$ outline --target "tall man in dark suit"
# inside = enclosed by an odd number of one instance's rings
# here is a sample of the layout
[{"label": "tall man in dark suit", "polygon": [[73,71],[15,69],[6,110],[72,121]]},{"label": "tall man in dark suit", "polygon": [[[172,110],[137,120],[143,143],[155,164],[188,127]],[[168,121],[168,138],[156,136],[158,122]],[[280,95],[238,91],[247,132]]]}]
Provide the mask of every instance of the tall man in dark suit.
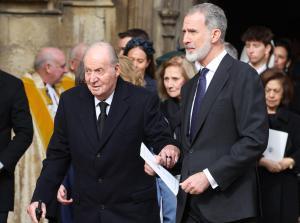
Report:
[{"label": "tall man in dark suit", "polygon": [[[36,221],[35,211],[38,199],[47,204],[55,194],[70,164],[74,166],[74,182],[72,199],[74,203],[74,222],[79,223],[106,223],[111,222],[134,223],[138,222],[151,223],[159,223],[159,212],[156,197],[156,188],[155,179],[144,172],[144,163],[139,154],[141,142],[154,148],[155,152],[160,154],[164,165],[168,167],[173,166],[179,155],[179,150],[169,134],[162,116],[159,110],[159,101],[156,95],[144,89],[126,82],[119,78],[120,70],[117,57],[112,46],[107,43],[101,42],[95,44],[89,48],[84,58],[86,85],[80,85],[66,92],[62,95],[56,115],[54,131],[47,150],[47,157],[43,164],[43,168],[34,193],[31,204],[28,208],[28,212],[35,223]],[[46,211],[45,205],[43,205],[43,216]]]},{"label": "tall man in dark suit", "polygon": [[222,9],[213,4],[204,3],[194,6],[185,16],[183,24],[183,42],[186,49],[186,56],[189,61],[197,62],[201,65],[202,71],[185,85],[182,91],[182,106],[183,110],[182,121],[182,142],[184,155],[181,174],[181,190],[178,197],[177,222],[191,223],[196,222],[212,222],[216,223],[233,222],[245,222],[250,221],[257,215],[257,197],[256,164],[257,160],[266,148],[268,136],[268,127],[263,87],[255,70],[248,65],[234,59],[224,51],[224,39],[227,26],[226,17]]},{"label": "tall man in dark suit", "polygon": [[[33,134],[33,127],[27,99],[22,81],[0,70],[0,148],[0,223],[6,223],[7,221],[8,212],[13,210],[14,204],[14,173],[15,167],[20,158],[24,153],[31,143]],[[12,129],[14,132],[14,136],[12,139]]]}]

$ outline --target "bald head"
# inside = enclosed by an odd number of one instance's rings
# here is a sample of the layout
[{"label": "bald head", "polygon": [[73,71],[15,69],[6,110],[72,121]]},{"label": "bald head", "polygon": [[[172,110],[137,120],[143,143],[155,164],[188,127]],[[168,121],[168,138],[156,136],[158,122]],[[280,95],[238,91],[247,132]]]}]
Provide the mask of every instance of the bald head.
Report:
[{"label": "bald head", "polygon": [[116,53],[112,45],[106,42],[97,42],[90,46],[86,52],[85,56],[84,57],[84,63],[87,57],[89,57],[106,58],[111,65],[114,65],[118,63],[118,58]]},{"label": "bald head", "polygon": [[37,70],[41,68],[45,63],[50,62],[52,62],[61,59],[62,57],[65,58],[65,56],[63,52],[60,49],[52,47],[43,47],[38,53],[35,59],[34,66],[35,70]]},{"label": "bald head", "polygon": [[60,49],[52,47],[45,47],[40,50],[37,55],[34,62],[34,67],[37,72],[41,77],[44,82],[44,83],[54,85],[52,84],[56,84],[67,71],[66,66],[66,61],[64,53]]},{"label": "bald head", "polygon": [[69,67],[72,72],[76,73],[79,65],[80,63],[83,59],[85,53],[89,46],[83,43],[79,43],[71,50],[69,62]]}]

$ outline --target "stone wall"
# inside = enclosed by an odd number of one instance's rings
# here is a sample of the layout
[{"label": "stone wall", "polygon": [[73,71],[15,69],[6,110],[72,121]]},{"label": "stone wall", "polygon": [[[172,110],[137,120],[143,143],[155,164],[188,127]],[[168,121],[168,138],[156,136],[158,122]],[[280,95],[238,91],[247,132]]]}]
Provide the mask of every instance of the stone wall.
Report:
[{"label": "stone wall", "polygon": [[194,0],[187,0],[183,1],[179,0],[0,0],[0,26],[1,30],[0,41],[0,68],[19,77],[32,68],[35,55],[40,48],[46,46],[55,46],[63,49],[68,54],[72,46],[80,42],[90,43],[101,40],[109,41],[115,45],[118,39],[117,34],[129,28],[141,28],[146,30],[149,34],[154,43],[157,57],[168,51],[175,49],[181,41],[181,29],[183,17],[187,9],[193,4]]},{"label": "stone wall", "polygon": [[96,0],[74,1],[40,1],[36,0],[23,2],[25,1],[9,1],[0,3],[0,26],[1,30],[0,41],[0,68],[19,77],[32,68],[35,55],[40,48],[46,46],[55,46],[61,48],[68,54],[70,49],[79,42],[83,42],[90,43],[101,40],[111,41],[111,37],[115,32],[115,9],[114,4],[110,1]]}]

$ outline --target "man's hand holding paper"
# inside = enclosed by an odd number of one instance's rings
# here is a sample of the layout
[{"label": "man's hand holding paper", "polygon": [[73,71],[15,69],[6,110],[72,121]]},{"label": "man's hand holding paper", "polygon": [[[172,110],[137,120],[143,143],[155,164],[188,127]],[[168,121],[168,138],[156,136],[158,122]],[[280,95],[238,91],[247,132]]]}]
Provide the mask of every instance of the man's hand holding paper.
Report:
[{"label": "man's hand holding paper", "polygon": [[[152,154],[146,146],[142,143],[140,153],[140,155],[145,161],[144,169],[146,173],[152,176],[156,174],[160,177],[169,188],[175,195],[176,196],[178,192],[179,187],[179,183],[177,179],[164,168],[159,164],[164,162],[163,160],[164,158],[158,155],[158,156]],[[174,159],[178,159],[176,151],[173,151]],[[167,165],[172,166],[174,166],[172,161],[167,163]],[[166,154],[171,155],[173,154],[171,153],[166,153]]]}]

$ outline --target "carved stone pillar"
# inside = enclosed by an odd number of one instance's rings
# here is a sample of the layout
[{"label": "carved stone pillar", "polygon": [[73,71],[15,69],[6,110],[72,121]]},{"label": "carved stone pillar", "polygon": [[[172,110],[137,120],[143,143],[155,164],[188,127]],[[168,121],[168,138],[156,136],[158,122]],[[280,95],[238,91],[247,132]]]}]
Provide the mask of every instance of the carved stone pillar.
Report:
[{"label": "carved stone pillar", "polygon": [[0,42],[0,68],[17,76],[21,76],[26,72],[31,69],[36,53],[41,47],[48,46],[53,46],[61,48],[66,54],[76,44],[80,42],[84,42],[88,44],[101,40],[111,41],[112,37],[116,35],[115,25],[116,21],[115,5],[109,0],[0,0],[0,25],[1,29]]},{"label": "carved stone pillar", "polygon": [[179,11],[172,9],[173,2],[172,0],[168,0],[165,7],[161,10],[159,12],[163,29],[162,28],[163,46],[163,53],[174,50],[174,44],[176,27],[177,20],[179,16]]}]

